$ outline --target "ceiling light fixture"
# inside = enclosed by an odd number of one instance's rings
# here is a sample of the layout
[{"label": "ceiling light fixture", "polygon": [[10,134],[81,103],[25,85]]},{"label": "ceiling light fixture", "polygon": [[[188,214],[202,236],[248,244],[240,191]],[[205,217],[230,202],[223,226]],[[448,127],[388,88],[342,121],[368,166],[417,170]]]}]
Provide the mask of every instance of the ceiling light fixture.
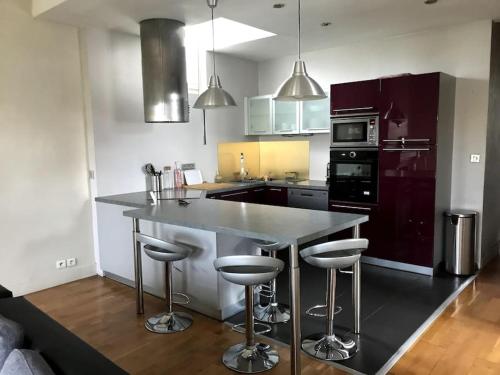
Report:
[{"label": "ceiling light fixture", "polygon": [[236,106],[236,103],[232,96],[222,88],[219,76],[216,73],[215,41],[214,22],[214,9],[217,5],[217,0],[207,0],[207,4],[211,11],[212,33],[212,47],[213,69],[213,74],[210,78],[208,89],[203,92],[198,98],[192,107],[199,109],[211,109],[232,106]]},{"label": "ceiling light fixture", "polygon": [[323,99],[327,97],[320,85],[315,80],[308,76],[305,65],[305,62],[301,60],[301,0],[298,0],[298,59],[295,63],[292,75],[289,79],[284,82],[273,99],[279,101],[305,101]]}]

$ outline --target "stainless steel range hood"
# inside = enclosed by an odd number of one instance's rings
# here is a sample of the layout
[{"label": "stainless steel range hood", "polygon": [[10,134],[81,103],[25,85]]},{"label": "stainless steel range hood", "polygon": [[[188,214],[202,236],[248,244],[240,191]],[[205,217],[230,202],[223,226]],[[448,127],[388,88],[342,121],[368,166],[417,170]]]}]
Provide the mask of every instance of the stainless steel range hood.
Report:
[{"label": "stainless steel range hood", "polygon": [[189,122],[189,113],[188,90],[186,75],[186,58],[184,42],[184,23],[176,20],[166,19],[148,19],[140,22],[143,87],[145,123],[182,123]]}]

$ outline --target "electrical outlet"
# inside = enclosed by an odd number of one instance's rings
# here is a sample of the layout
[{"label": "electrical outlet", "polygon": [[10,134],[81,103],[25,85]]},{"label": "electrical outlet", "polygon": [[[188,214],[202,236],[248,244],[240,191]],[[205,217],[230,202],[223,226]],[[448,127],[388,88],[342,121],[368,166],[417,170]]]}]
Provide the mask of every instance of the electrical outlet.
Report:
[{"label": "electrical outlet", "polygon": [[67,261],[65,260],[57,260],[56,263],[56,268],[59,269],[66,268],[67,266]]},{"label": "electrical outlet", "polygon": [[473,163],[480,163],[480,154],[471,154],[470,157],[470,162]]},{"label": "electrical outlet", "polygon": [[76,266],[77,262],[77,259],[75,258],[70,258],[66,260],[67,266],[68,267],[72,267]]}]

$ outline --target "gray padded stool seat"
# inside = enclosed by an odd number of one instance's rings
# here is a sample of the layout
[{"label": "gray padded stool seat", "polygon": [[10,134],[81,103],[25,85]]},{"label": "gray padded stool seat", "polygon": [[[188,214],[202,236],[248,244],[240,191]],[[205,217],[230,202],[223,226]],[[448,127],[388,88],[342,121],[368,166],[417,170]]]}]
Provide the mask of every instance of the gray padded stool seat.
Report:
[{"label": "gray padded stool seat", "polygon": [[166,311],[151,317],[146,320],[145,327],[150,331],[156,333],[174,333],[182,331],[188,328],[192,323],[193,319],[191,315],[186,313],[173,311],[173,295],[179,295],[185,298],[185,302],[179,304],[185,304],[189,302],[189,298],[184,294],[172,292],[172,263],[187,258],[191,253],[193,249],[183,244],[173,243],[155,238],[142,234],[137,234],[137,241],[145,244],[144,251],[149,257],[157,261],[165,263],[165,289],[167,310]]},{"label": "gray padded stool seat", "polygon": [[[288,322],[290,318],[290,310],[288,306],[277,302],[276,277],[267,284],[262,284],[258,286],[258,292],[260,297],[259,302],[254,308],[255,319],[261,322],[275,324]],[[284,243],[261,240],[253,240],[254,244],[258,246],[260,250],[268,253],[270,258],[277,258],[277,251],[287,249],[289,245]],[[268,300],[268,304],[261,304],[264,298]]]},{"label": "gray padded stool seat", "polygon": [[366,250],[368,246],[368,239],[348,239],[346,240],[334,241],[312,246],[301,251],[300,254],[306,262],[316,267],[327,269],[327,296],[326,333],[316,334],[306,338],[302,342],[302,349],[308,354],[318,359],[332,361],[344,360],[353,357],[357,351],[357,345],[351,338],[338,336],[334,332],[333,325],[335,310],[336,270],[354,265],[359,260],[362,251]]},{"label": "gray padded stool seat", "polygon": [[268,345],[255,342],[253,306],[254,292],[254,286],[263,283],[267,283],[276,277],[283,269],[284,265],[283,261],[275,258],[250,255],[242,255],[240,256],[228,256],[219,258],[214,261],[214,266],[224,279],[232,283],[245,286],[246,312],[246,339],[245,343],[235,345],[226,350],[223,356],[223,362],[225,366],[232,370],[243,373],[257,373],[269,370],[275,366],[279,361],[279,354]]}]

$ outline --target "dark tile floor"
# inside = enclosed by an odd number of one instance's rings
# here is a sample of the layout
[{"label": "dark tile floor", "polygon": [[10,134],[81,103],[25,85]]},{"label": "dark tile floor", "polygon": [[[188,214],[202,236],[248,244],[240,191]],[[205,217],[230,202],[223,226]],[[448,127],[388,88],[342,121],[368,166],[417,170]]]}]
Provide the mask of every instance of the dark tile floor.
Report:
[{"label": "dark tile floor", "polygon": [[[340,362],[341,365],[365,374],[374,374],[381,369],[406,341],[452,293],[456,291],[467,279],[449,275],[444,272],[432,278],[427,276],[364,264],[362,264],[362,288],[361,333],[358,338],[359,351],[353,358]],[[325,321],[321,318],[313,318],[305,315],[305,311],[311,306],[324,303],[326,287],[326,271],[312,267],[301,261],[301,287],[302,337],[325,331]],[[335,318],[335,326],[338,333],[347,333],[356,338],[352,333],[353,317],[351,286],[351,275],[337,273],[336,305],[341,306],[342,310]],[[273,330],[267,335],[281,342],[290,343],[290,324],[273,325]],[[288,271],[283,271],[278,278],[278,299],[285,304],[288,300]],[[244,312],[229,319],[229,323],[244,322]],[[286,255],[280,254],[285,259]]]}]

